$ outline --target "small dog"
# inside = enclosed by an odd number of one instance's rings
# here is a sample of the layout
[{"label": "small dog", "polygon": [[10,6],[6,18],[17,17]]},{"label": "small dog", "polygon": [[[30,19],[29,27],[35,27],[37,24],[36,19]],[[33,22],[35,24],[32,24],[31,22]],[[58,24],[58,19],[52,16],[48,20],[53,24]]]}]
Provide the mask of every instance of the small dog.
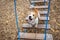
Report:
[{"label": "small dog", "polygon": [[38,17],[35,17],[36,13],[35,15],[35,12],[31,12],[26,18],[26,20],[29,26],[30,25],[33,27],[37,27],[38,23]]}]

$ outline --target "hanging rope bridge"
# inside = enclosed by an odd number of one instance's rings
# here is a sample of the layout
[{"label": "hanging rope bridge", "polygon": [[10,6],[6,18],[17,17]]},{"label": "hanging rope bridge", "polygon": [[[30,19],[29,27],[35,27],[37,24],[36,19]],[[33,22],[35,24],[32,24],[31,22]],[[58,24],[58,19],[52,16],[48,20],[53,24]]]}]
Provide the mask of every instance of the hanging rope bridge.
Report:
[{"label": "hanging rope bridge", "polygon": [[[18,40],[20,40],[20,29],[18,23],[18,17],[16,7],[16,0],[14,0],[14,9],[16,21],[16,25],[18,32]],[[44,35],[45,33],[44,40],[48,40],[46,38],[47,36],[46,35],[47,31],[46,33],[48,26],[48,19],[50,8],[50,0],[49,0],[48,7],[48,11],[46,17],[45,26],[45,30]],[[32,3],[33,7],[35,4],[36,3]],[[45,0],[44,0],[44,3],[47,1]],[[25,30],[25,32],[26,32],[26,31]],[[45,5],[45,4],[44,4],[44,5]]]}]

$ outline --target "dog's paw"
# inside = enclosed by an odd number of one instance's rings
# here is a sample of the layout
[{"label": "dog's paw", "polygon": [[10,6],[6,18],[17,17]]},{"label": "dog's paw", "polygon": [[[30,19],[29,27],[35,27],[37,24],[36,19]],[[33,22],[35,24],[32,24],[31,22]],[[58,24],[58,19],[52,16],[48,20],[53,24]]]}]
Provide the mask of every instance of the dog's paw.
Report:
[{"label": "dog's paw", "polygon": [[39,26],[35,25],[36,28]]}]

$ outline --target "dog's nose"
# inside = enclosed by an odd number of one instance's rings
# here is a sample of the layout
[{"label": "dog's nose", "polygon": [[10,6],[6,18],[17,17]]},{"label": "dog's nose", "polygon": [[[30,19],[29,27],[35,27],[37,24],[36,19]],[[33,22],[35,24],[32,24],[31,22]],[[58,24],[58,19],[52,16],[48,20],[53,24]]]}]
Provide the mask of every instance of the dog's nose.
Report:
[{"label": "dog's nose", "polygon": [[29,16],[29,19],[32,20],[31,16]]},{"label": "dog's nose", "polygon": [[29,19],[31,19],[31,16],[29,16]]}]

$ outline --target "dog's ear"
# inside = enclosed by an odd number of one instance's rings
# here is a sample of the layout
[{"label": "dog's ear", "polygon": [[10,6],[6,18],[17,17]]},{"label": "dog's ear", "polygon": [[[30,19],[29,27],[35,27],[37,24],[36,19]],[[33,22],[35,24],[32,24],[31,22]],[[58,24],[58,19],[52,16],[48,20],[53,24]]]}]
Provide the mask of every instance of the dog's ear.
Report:
[{"label": "dog's ear", "polygon": [[34,8],[36,9],[34,9],[35,13],[38,13],[38,9]]}]

